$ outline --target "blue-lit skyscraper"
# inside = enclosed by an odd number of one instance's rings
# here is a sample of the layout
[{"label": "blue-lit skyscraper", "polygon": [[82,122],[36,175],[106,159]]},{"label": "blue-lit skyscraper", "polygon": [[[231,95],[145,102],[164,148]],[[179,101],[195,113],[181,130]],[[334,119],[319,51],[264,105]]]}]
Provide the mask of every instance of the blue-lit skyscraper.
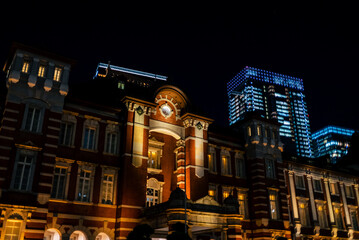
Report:
[{"label": "blue-lit skyscraper", "polygon": [[334,165],[337,161],[337,160],[347,154],[351,142],[351,138],[355,131],[351,129],[333,126],[329,126],[317,131],[312,135],[314,154],[315,157],[320,157],[325,155],[329,155],[331,161]]},{"label": "blue-lit skyscraper", "polygon": [[309,116],[305,99],[303,82],[302,79],[247,66],[243,69],[231,80],[227,84],[227,92],[229,100],[229,117],[230,125],[244,118],[246,112],[253,111],[258,111],[264,118],[271,119],[277,119],[282,125],[280,129],[280,135],[283,143],[285,151],[295,153],[299,156],[309,157],[313,157]]}]

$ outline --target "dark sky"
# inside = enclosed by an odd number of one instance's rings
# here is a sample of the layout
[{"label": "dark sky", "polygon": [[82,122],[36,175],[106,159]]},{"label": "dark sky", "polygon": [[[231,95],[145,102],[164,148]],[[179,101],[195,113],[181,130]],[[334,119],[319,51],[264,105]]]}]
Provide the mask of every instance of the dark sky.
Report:
[{"label": "dark sky", "polygon": [[100,1],[93,5],[74,6],[59,2],[46,10],[42,6],[33,4],[9,6],[1,17],[0,59],[1,65],[5,62],[11,42],[16,41],[57,53],[78,60],[70,76],[70,81],[81,82],[92,78],[98,62],[109,62],[116,65],[168,76],[176,84],[186,92],[193,103],[199,106],[220,124],[227,124],[228,115],[227,106],[226,83],[246,65],[303,78],[313,132],[329,124],[359,129],[359,102],[358,98],[359,42],[358,34],[359,18],[355,5],[337,5],[326,2],[313,4],[285,4],[276,1],[241,3],[234,5],[216,4],[199,6],[171,4],[171,6],[153,5],[122,6]]}]

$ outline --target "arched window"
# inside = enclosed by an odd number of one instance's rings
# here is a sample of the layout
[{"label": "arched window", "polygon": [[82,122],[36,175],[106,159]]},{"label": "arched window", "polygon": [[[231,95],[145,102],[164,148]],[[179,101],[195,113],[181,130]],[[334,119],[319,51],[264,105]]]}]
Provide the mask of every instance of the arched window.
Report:
[{"label": "arched window", "polygon": [[84,122],[83,134],[82,147],[83,149],[92,150],[96,150],[97,148],[97,142],[98,130],[99,126],[98,121],[97,121],[93,119],[86,119],[85,124]]},{"label": "arched window", "polygon": [[22,232],[23,218],[20,214],[16,213],[15,213],[11,215],[10,215],[7,220],[5,225],[4,238],[6,240],[19,240]]},{"label": "arched window", "polygon": [[111,240],[109,236],[105,233],[102,232],[97,235],[95,240]]},{"label": "arched window", "polygon": [[44,235],[44,240],[59,240],[61,239],[60,234],[60,233],[57,229],[53,229],[53,228],[51,229],[47,229]]},{"label": "arched window", "polygon": [[162,187],[160,182],[156,179],[155,178],[151,178],[147,181],[146,200],[146,207],[150,207],[159,204],[161,201],[161,191]]},{"label": "arched window", "polygon": [[73,232],[70,236],[70,240],[87,240],[87,239],[86,235],[81,231],[77,230]]}]

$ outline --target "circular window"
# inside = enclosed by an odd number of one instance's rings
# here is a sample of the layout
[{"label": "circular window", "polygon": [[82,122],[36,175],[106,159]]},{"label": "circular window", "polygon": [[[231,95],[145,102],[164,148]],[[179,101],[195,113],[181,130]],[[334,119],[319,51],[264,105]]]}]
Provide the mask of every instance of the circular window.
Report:
[{"label": "circular window", "polygon": [[162,114],[166,117],[168,117],[172,114],[172,110],[170,106],[166,103],[162,105],[160,109]]}]

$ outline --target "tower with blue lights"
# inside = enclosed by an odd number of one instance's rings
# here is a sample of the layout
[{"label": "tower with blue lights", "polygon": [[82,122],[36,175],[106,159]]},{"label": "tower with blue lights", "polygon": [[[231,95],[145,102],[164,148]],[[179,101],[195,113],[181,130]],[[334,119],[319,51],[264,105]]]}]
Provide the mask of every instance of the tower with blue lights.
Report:
[{"label": "tower with blue lights", "polygon": [[272,72],[261,69],[246,66],[227,83],[227,87],[229,115],[229,123],[231,125],[240,120],[242,120],[247,112],[256,111],[260,113],[263,118],[270,119],[275,119],[282,124],[279,133],[284,144],[284,150],[290,153],[294,153],[299,156],[308,157],[313,157],[311,134],[308,111],[304,91],[303,80],[295,77]]},{"label": "tower with blue lights", "polygon": [[352,135],[354,134],[355,130],[341,127],[333,126],[327,126],[313,133],[312,138],[313,141],[314,157],[319,157],[323,156],[328,155],[331,163],[335,164],[340,158],[347,154],[350,147]]}]

